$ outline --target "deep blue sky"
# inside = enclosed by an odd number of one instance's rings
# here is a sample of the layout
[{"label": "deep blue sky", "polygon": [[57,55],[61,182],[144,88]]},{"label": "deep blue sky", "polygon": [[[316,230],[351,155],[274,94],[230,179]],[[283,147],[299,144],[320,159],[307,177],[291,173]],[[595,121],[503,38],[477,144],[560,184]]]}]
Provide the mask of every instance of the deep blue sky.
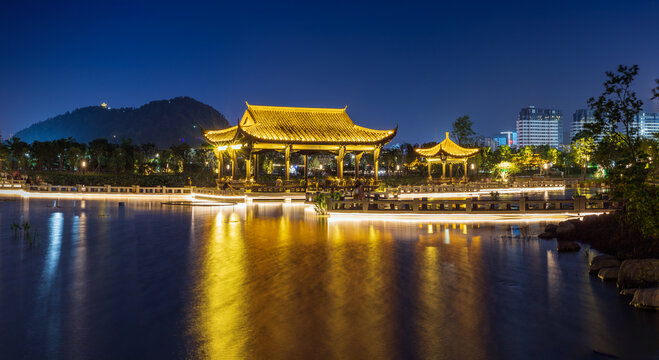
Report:
[{"label": "deep blue sky", "polygon": [[648,100],[655,78],[659,78],[659,1],[613,1],[593,0],[586,1],[462,2],[449,3],[379,2],[375,5],[330,1],[304,3],[235,1],[215,4],[189,2],[140,4],[136,1],[71,3],[20,1],[4,3],[0,12],[0,128],[3,139],[30,124],[76,108],[108,102],[111,107],[138,106],[152,100],[187,95],[214,106],[234,124],[248,103],[289,106],[342,107],[348,104],[348,113],[356,123],[373,128],[391,128],[399,123],[398,141],[423,142],[442,136],[456,117],[469,113],[478,132],[487,135],[513,128],[519,108],[530,105],[554,107],[564,110],[566,126],[576,108],[584,107],[586,99],[601,92],[605,71],[615,69],[619,63],[641,65],[636,87],[648,110],[653,110]]}]

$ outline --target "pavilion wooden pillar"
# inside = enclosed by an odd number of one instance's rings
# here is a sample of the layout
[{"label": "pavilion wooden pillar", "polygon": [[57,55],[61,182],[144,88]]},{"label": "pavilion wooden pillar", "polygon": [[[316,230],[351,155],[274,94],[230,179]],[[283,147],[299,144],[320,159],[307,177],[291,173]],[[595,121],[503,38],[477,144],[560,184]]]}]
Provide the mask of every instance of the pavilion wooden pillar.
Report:
[{"label": "pavilion wooden pillar", "polygon": [[223,155],[222,151],[219,151],[219,150],[215,152],[216,154],[218,170],[217,173],[218,180],[222,180],[223,160]]},{"label": "pavilion wooden pillar", "polygon": [[446,178],[445,174],[446,176],[446,164],[443,160],[442,162],[442,179],[445,179]]},{"label": "pavilion wooden pillar", "polygon": [[285,175],[286,181],[289,181],[290,157],[291,146],[289,144],[287,147],[286,145],[284,156],[285,154]]},{"label": "pavilion wooden pillar", "polygon": [[305,184],[309,185],[308,184],[308,154],[305,154],[304,157],[304,178]]},{"label": "pavilion wooden pillar", "polygon": [[463,178],[466,179],[467,177],[467,159],[465,158],[463,163],[464,165],[464,173]]},{"label": "pavilion wooden pillar", "polygon": [[427,160],[427,164],[428,176],[429,179],[432,179],[431,166],[431,161]]},{"label": "pavilion wooden pillar", "polygon": [[245,157],[246,172],[245,181],[245,182],[249,182],[251,178],[251,170],[252,154],[250,153],[249,155]]},{"label": "pavilion wooden pillar", "polygon": [[338,151],[338,153],[336,157],[337,163],[337,176],[341,181],[343,178],[343,162],[345,154],[345,147],[341,146]]},{"label": "pavilion wooden pillar", "polygon": [[360,161],[363,154],[363,152],[358,152],[360,153],[355,154],[355,179],[357,179],[359,178],[360,166]]},{"label": "pavilion wooden pillar", "polygon": [[379,157],[381,148],[379,146],[375,148],[373,155],[374,159],[375,179],[376,181],[379,180],[378,169],[379,171]]},{"label": "pavilion wooden pillar", "polygon": [[449,177],[452,179],[453,178],[452,163],[449,162]]},{"label": "pavilion wooden pillar", "polygon": [[236,156],[236,152],[235,150],[231,150],[230,152],[231,162],[231,180],[234,180],[235,178],[235,170],[237,162]]},{"label": "pavilion wooden pillar", "polygon": [[258,182],[259,168],[258,157],[258,153],[255,153],[254,156],[254,178],[255,182]]}]

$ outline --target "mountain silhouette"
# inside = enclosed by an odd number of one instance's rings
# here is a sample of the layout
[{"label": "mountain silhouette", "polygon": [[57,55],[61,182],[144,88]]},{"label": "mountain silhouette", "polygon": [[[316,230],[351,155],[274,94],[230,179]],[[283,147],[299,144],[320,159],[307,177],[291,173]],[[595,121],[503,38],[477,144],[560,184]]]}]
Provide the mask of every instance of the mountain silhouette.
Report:
[{"label": "mountain silhouette", "polygon": [[120,142],[122,138],[132,139],[134,144],[155,143],[160,149],[184,142],[194,146],[204,143],[200,127],[207,129],[221,129],[229,126],[227,119],[222,114],[212,107],[189,97],[178,97],[168,100],[152,101],[138,108],[122,108],[112,109],[102,106],[90,106],[77,109],[34,124],[29,127],[18,132],[15,136],[26,142],[39,141],[47,141],[70,137],[79,142],[87,142],[99,138],[105,138],[112,142]]}]

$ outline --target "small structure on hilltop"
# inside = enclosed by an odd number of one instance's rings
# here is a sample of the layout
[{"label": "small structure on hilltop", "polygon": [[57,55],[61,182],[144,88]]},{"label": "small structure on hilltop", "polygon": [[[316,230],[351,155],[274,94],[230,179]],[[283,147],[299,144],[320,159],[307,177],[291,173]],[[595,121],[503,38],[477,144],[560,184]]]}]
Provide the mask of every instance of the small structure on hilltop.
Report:
[{"label": "small structure on hilltop", "polygon": [[[226,154],[231,162],[231,179],[235,177],[235,171],[238,153],[243,156],[246,164],[246,180],[252,179],[252,161],[258,170],[258,155],[264,152],[274,151],[283,153],[285,158],[286,180],[289,180],[290,154],[296,152],[304,155],[305,181],[308,175],[307,163],[309,155],[321,153],[335,154],[337,162],[337,178],[343,179],[343,161],[346,153],[354,153],[355,165],[355,176],[359,176],[359,162],[364,152],[372,152],[374,159],[375,178],[378,179],[378,160],[381,148],[396,135],[397,128],[390,130],[375,130],[355,125],[346,112],[347,107],[342,109],[262,106],[251,105],[247,103],[247,108],[238,125],[220,130],[202,130],[205,138],[213,145],[218,162],[218,179],[222,176],[223,159]],[[258,171],[254,171],[254,179],[258,181]]]},{"label": "small structure on hilltop", "polygon": [[449,166],[450,177],[452,177],[452,164],[456,163],[464,165],[464,173],[463,177],[466,178],[467,172],[467,162],[469,158],[474,156],[481,150],[478,148],[464,148],[452,141],[449,137],[449,132],[446,132],[446,138],[438,144],[429,148],[415,148],[416,153],[425,158],[427,162],[428,172],[428,178],[432,179],[431,167],[433,163],[437,163],[438,162],[442,164],[442,179],[446,178],[446,164],[450,165]]}]

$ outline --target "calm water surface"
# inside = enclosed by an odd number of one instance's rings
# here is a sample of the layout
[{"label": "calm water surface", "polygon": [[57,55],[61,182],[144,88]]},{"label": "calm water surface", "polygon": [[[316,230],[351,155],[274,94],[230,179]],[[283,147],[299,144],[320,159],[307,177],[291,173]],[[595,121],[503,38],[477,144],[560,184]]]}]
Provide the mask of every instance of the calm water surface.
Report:
[{"label": "calm water surface", "polygon": [[[632,309],[615,291],[615,287],[588,276],[586,253],[556,254],[556,242],[524,238],[527,233],[536,235],[544,224],[447,224],[436,222],[391,222],[320,219],[302,206],[274,204],[219,207],[164,206],[155,201],[128,201],[120,208],[117,201],[84,201],[62,200],[56,208],[52,200],[0,201],[0,359],[137,359],[141,358],[366,359],[411,358],[427,359],[540,358],[659,358],[659,313]],[[36,239],[33,246],[10,229],[13,222],[31,224],[30,236]]]}]

